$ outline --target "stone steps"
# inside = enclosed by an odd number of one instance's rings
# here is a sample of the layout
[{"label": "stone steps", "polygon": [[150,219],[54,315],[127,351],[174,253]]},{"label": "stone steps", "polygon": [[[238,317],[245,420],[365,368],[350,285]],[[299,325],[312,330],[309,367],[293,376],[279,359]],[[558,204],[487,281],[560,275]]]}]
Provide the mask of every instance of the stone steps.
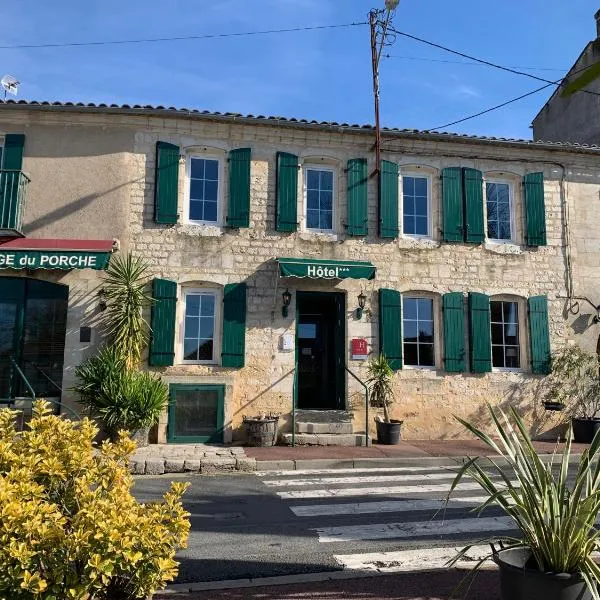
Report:
[{"label": "stone steps", "polygon": [[[365,446],[365,435],[353,434],[353,412],[338,410],[305,410],[301,409],[296,411],[296,445],[333,446]],[[292,433],[282,435],[283,444],[292,445]]]},{"label": "stone steps", "polygon": [[[296,445],[305,446],[346,446],[351,447],[362,446],[366,446],[365,434],[338,434],[326,433],[322,434],[308,433],[297,433],[295,437]],[[282,435],[282,442],[287,445],[292,445],[292,433],[287,433]]]}]

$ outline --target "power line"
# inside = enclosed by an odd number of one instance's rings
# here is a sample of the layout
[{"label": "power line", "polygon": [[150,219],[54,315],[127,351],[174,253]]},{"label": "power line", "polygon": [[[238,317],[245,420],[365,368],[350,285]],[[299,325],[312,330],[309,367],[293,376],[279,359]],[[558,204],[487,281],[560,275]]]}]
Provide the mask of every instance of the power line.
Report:
[{"label": "power line", "polygon": [[147,43],[210,39],[273,34],[344,28],[367,25],[367,22],[352,22],[354,23],[313,26],[268,30],[241,32],[198,35],[172,37],[150,38],[123,40],[112,40],[85,42],[75,42],[32,44],[9,45],[0,46],[0,49],[8,50],[13,49],[31,49],[94,46],[115,45]]}]

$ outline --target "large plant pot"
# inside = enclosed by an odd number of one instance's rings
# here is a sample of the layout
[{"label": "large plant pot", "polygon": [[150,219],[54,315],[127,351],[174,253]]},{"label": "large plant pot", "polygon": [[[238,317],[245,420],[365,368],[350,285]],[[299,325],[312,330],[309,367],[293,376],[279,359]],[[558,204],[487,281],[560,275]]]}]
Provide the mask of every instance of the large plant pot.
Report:
[{"label": "large plant pot", "polygon": [[596,418],[591,419],[577,418],[573,418],[572,421],[574,441],[578,443],[591,443],[597,431],[600,430],[600,419]]},{"label": "large plant pot", "polygon": [[400,440],[401,426],[404,421],[392,420],[389,423],[381,421],[376,421],[377,438],[378,444],[391,445],[398,444]]},{"label": "large plant pot", "polygon": [[500,570],[501,595],[502,600],[592,600],[592,595],[580,574],[554,573],[544,573],[537,570],[531,551],[527,548],[502,550],[494,554],[493,558]]},{"label": "large plant pot", "polygon": [[262,419],[256,418],[250,418],[244,417],[244,421],[247,437],[247,445],[255,447],[270,447],[275,445],[277,440],[278,424],[279,417],[270,417]]},{"label": "large plant pot", "polygon": [[131,435],[132,440],[136,442],[137,447],[147,447],[149,444],[149,439],[150,427],[144,427],[130,432],[130,437]]}]

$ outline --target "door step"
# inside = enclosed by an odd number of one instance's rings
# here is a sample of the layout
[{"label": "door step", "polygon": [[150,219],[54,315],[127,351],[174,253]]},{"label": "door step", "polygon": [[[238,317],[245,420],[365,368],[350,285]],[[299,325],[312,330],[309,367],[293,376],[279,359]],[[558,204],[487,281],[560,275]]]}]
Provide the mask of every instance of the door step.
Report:
[{"label": "door step", "polygon": [[339,410],[316,410],[296,409],[296,422],[327,423],[351,423],[353,419],[353,414],[351,411]]},{"label": "door step", "polygon": [[[295,437],[296,445],[305,446],[366,446],[365,434],[338,434],[326,433],[322,434],[310,433],[297,433]],[[283,443],[287,445],[292,445],[292,433],[287,433],[282,436]]]},{"label": "door step", "polygon": [[353,434],[353,427],[351,422],[343,422],[331,423],[296,421],[296,432],[302,434]]}]

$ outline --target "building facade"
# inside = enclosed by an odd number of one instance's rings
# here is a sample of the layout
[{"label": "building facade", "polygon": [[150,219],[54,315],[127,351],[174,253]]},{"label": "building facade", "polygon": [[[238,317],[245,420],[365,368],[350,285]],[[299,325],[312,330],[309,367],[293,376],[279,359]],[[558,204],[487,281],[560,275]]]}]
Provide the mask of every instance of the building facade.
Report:
[{"label": "building facade", "polygon": [[[21,169],[30,177],[21,237],[0,245],[0,262],[18,245],[44,244],[42,236],[80,240],[119,241],[119,251],[131,251],[147,260],[153,279],[152,337],[147,362],[170,385],[171,403],[156,432],[158,442],[242,441],[244,416],[278,413],[283,433],[292,431],[293,409],[319,411],[326,421],[350,413],[357,444],[367,425],[363,387],[369,357],[383,351],[395,370],[393,416],[403,420],[406,439],[461,437],[455,414],[486,425],[485,404],[515,404],[526,415],[536,436],[558,425],[556,414],[544,412],[534,392],[547,371],[550,351],[568,339],[591,341],[597,333],[591,323],[584,327],[572,313],[578,277],[585,279],[568,214],[599,195],[598,151],[574,146],[386,130],[378,194],[372,130],[355,126],[154,108],[17,104],[0,104],[0,129],[26,135]],[[18,278],[68,285],[62,373],[63,405],[78,407],[68,385],[72,372],[102,339],[94,323],[102,277],[79,254],[64,270],[0,268],[0,285],[9,286]],[[26,343],[5,326],[5,356]],[[574,218],[594,228],[585,209]],[[10,320],[10,313],[0,302],[0,320]],[[46,230],[33,227],[46,216]],[[46,143],[51,162],[38,148]],[[22,350],[17,362],[26,364]]]}]

